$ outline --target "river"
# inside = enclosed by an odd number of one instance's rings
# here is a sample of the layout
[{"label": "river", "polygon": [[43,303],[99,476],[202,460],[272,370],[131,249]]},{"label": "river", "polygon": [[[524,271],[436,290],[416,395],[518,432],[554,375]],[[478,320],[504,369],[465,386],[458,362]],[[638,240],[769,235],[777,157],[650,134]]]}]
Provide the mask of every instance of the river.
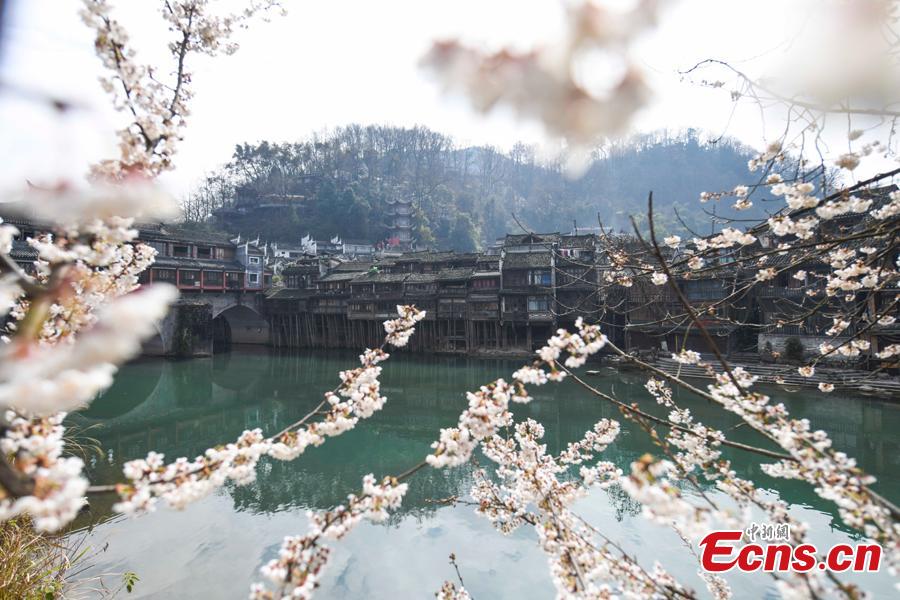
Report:
[{"label": "river", "polygon": [[[83,577],[103,578],[113,588],[121,572],[133,571],[141,578],[130,598],[245,598],[260,566],[276,554],[283,536],[305,532],[307,510],[329,508],[358,488],[363,474],[397,474],[426,456],[440,428],[452,426],[466,405],[464,392],[501,376],[508,378],[519,362],[397,354],[384,364],[383,391],[389,400],[383,411],[351,431],[289,463],[263,461],[256,483],[243,487],[230,486],[180,512],[162,507],[153,513],[130,519],[110,516],[111,497],[92,500],[90,517],[95,524],[86,541],[94,552]],[[156,449],[171,458],[196,455],[211,445],[234,439],[242,430],[257,427],[271,433],[299,418],[320,401],[322,392],[335,386],[338,371],[357,364],[353,352],[275,354],[261,348],[237,348],[231,353],[187,361],[143,360],[122,367],[113,387],[84,411],[69,418],[78,435],[98,439],[104,451],[90,456],[89,467],[93,484],[119,481],[122,463]],[[402,510],[383,525],[362,524],[334,548],[318,598],[429,598],[445,579],[456,579],[447,555],[455,553],[467,587],[475,598],[546,598],[554,596],[545,560],[527,526],[504,538],[468,506],[446,506],[432,501],[457,494],[464,496],[471,484],[471,468],[421,472],[412,480]],[[807,415],[813,426],[831,433],[835,447],[848,453],[879,480],[875,488],[896,503],[900,498],[900,436],[900,404],[812,391],[772,391],[793,413]],[[578,511],[647,565],[658,559],[679,578],[706,596],[695,562],[673,531],[642,519],[635,504],[612,489],[597,492],[579,502]],[[566,383],[536,388],[534,403],[513,408],[516,416],[532,416],[545,424],[548,447],[554,452],[577,439],[601,417],[619,417],[616,409]],[[833,506],[817,497],[806,484],[779,480],[777,486],[794,516],[811,524],[812,538],[821,548],[856,538],[835,518]],[[590,381],[601,389],[659,412],[638,375],[605,368]],[[701,421],[727,431],[730,439],[760,445],[758,435],[744,427],[733,429],[738,419],[703,401],[675,395]],[[604,454],[624,468],[638,456],[654,450],[643,433],[624,421],[622,435]],[[736,598],[764,598],[774,594],[769,576],[730,575]],[[731,453],[737,472],[772,490],[777,483],[761,474],[759,457]],[[892,596],[892,581],[885,572],[848,577],[881,598]]]}]

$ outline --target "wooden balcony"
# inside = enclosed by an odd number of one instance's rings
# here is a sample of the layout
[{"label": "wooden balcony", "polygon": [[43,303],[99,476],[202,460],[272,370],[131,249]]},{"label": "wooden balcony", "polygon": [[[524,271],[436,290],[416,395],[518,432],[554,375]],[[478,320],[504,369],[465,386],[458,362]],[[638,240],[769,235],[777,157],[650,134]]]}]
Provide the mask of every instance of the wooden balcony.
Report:
[{"label": "wooden balcony", "polygon": [[437,297],[444,298],[465,298],[467,295],[467,289],[464,287],[459,287],[457,288],[446,288],[438,290]]},{"label": "wooden balcony", "polygon": [[527,315],[529,322],[544,322],[553,321],[554,315],[549,311],[528,311]]},{"label": "wooden balcony", "polygon": [[522,308],[506,309],[501,312],[501,317],[503,321],[514,321],[523,322],[528,320],[528,311],[524,307]]},{"label": "wooden balcony", "polygon": [[409,304],[418,299],[426,299],[431,300],[437,296],[437,290],[425,290],[407,289],[403,295]]},{"label": "wooden balcony", "polygon": [[361,291],[359,292],[355,291],[351,292],[350,296],[353,300],[366,301],[375,301],[376,297],[375,293],[370,290],[366,291]]},{"label": "wooden balcony", "polygon": [[504,294],[525,295],[536,295],[549,294],[553,289],[551,285],[534,285],[525,283],[521,284],[509,284],[504,281],[504,284],[500,292]]},{"label": "wooden balcony", "polygon": [[[807,297],[805,288],[789,288],[773,286],[757,287],[757,295],[761,298],[780,298],[794,300],[799,302]],[[707,300],[721,300],[722,294],[717,297],[703,298]],[[688,296],[693,301],[694,297]]]},{"label": "wooden balcony", "polygon": [[321,289],[317,290],[317,295],[325,297],[346,297],[350,295],[349,289],[345,288],[334,288],[332,289]]}]

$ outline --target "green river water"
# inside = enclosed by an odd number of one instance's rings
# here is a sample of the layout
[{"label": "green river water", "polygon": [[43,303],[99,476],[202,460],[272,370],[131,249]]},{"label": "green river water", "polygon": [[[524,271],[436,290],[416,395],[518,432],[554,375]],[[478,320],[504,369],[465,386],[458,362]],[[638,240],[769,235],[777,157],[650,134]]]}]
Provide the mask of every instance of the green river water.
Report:
[{"label": "green river water", "polygon": [[[141,579],[130,598],[245,598],[260,566],[276,554],[283,535],[305,532],[307,510],[330,508],[359,487],[363,474],[397,474],[425,457],[440,428],[452,426],[466,405],[464,392],[501,376],[508,378],[519,362],[397,354],[384,364],[383,390],[389,401],[383,411],[350,432],[309,451],[294,462],[263,461],[256,483],[243,487],[228,487],[180,512],[164,508],[133,519],[110,518],[110,499],[93,500],[90,513],[95,525],[86,542],[96,551],[84,576],[105,576],[113,587],[122,571],[134,571]],[[156,449],[171,458],[197,455],[211,445],[234,439],[242,430],[257,427],[271,433],[299,418],[320,401],[322,392],[335,386],[338,371],[356,365],[355,353],[274,354],[262,349],[236,349],[229,354],[180,362],[146,359],[123,367],[114,386],[85,411],[70,417],[70,424],[102,443],[103,453],[89,461],[94,484],[119,481],[122,463]],[[455,552],[466,586],[476,599],[553,597],[547,566],[529,527],[504,538],[468,506],[442,506],[431,501],[467,492],[471,484],[471,467],[451,470],[425,470],[412,479],[402,508],[386,525],[363,524],[336,544],[318,598],[429,598],[454,573],[446,557]],[[880,480],[875,488],[894,501],[900,501],[900,435],[900,404],[812,391],[772,391],[793,413],[807,415],[814,427],[829,431],[837,448],[847,452]],[[656,559],[705,598],[706,591],[696,574],[697,565],[673,531],[642,519],[636,506],[619,492],[599,491],[579,502],[578,512],[650,567]],[[517,417],[531,416],[544,423],[548,448],[554,452],[577,439],[601,417],[619,417],[616,409],[566,383],[534,389],[535,402],[513,408]],[[776,485],[796,517],[809,523],[819,549],[854,537],[835,517],[833,506],[817,497],[806,484],[780,480]],[[656,411],[639,374],[621,373],[605,367],[590,381],[603,390]],[[760,445],[757,434],[737,425],[737,419],[702,401],[681,396],[678,400],[704,422],[727,431],[731,439]],[[643,433],[624,421],[622,435],[604,454],[624,468],[643,453],[654,450]],[[760,573],[729,576],[737,598],[765,598],[774,596],[770,578]],[[757,455],[731,454],[739,473],[774,491],[776,483],[762,475]],[[893,581],[885,572],[849,577],[879,597],[894,597]]]}]

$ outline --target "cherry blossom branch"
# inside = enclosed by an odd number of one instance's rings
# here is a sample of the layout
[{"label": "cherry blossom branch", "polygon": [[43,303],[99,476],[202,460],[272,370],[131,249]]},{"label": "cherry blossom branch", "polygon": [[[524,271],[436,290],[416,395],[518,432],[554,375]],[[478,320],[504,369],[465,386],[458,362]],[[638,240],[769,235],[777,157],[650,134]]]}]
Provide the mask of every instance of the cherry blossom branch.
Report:
[{"label": "cherry blossom branch", "polygon": [[[688,435],[697,436],[703,435],[693,430],[653,415],[637,408],[637,404],[627,404],[595,388],[579,377],[571,370],[556,361],[557,368],[567,373],[569,377],[590,393],[617,406],[623,413],[636,415],[643,419],[653,422],[664,427],[679,431]],[[793,461],[794,458],[786,454],[729,440],[719,440],[722,445],[775,459]],[[709,442],[713,438],[707,438]]]}]

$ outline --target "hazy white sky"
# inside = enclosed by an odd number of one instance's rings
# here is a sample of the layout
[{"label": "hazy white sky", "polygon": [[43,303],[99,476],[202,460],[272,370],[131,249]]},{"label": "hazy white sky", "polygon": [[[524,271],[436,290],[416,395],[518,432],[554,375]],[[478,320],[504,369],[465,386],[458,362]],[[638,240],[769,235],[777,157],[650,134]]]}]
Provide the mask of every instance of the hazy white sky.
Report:
[{"label": "hazy white sky", "polygon": [[[461,142],[507,147],[516,141],[540,142],[541,130],[533,124],[518,122],[502,112],[487,118],[471,113],[462,101],[445,97],[417,63],[433,40],[452,36],[498,48],[509,43],[525,49],[532,43],[551,39],[561,29],[562,15],[560,0],[285,0],[289,13],[268,23],[254,22],[250,30],[239,33],[240,50],[234,56],[195,60],[193,64],[195,98],[185,140],[176,158],[177,170],[165,176],[164,183],[176,194],[184,193],[205,173],[227,161],[236,143],[247,141],[295,141],[315,131],[355,122],[406,125],[422,124],[453,136]],[[0,146],[5,164],[0,180],[6,184],[61,172],[74,176],[83,173],[88,160],[114,154],[116,116],[95,80],[100,71],[89,32],[77,16],[78,0],[13,0],[7,20],[0,75],[6,84],[0,95]],[[716,133],[726,132],[759,147],[759,120],[755,110],[740,110],[733,116],[727,90],[712,91],[681,82],[676,72],[707,56],[728,59],[752,71],[777,58],[796,21],[786,18],[784,0],[672,0],[659,30],[644,41],[639,53],[657,91],[656,102],[638,119],[638,129],[697,127]],[[132,33],[140,56],[150,61],[160,58],[166,37],[149,0],[120,2],[119,18]],[[19,90],[39,90],[79,102],[87,108],[60,119],[43,106],[17,94]]]}]

